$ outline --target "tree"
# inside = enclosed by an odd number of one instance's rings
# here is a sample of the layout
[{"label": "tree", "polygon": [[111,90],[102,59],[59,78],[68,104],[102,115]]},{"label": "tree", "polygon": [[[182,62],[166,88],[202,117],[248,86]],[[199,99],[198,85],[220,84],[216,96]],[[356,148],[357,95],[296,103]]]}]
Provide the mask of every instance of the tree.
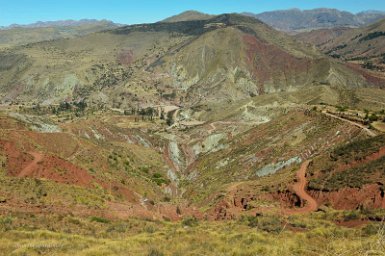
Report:
[{"label": "tree", "polygon": [[378,120],[379,119],[377,115],[374,113],[370,115],[369,120],[370,122],[374,122]]},{"label": "tree", "polygon": [[173,124],[173,121],[171,117],[168,117],[166,121],[167,125],[170,126]]},{"label": "tree", "polygon": [[363,68],[372,70],[376,68],[376,66],[370,61],[365,62],[362,66]]}]

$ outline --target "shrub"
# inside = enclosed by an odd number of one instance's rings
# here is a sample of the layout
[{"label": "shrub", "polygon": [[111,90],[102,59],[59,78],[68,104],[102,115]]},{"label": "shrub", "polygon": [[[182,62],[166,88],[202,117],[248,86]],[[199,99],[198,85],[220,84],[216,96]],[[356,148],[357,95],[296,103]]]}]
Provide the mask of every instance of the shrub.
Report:
[{"label": "shrub", "polygon": [[377,235],[375,234],[377,234],[379,230],[379,226],[372,223],[371,223],[367,225],[363,228],[362,229],[362,233],[367,236]]},{"label": "shrub", "polygon": [[154,173],[152,176],[152,180],[159,186],[161,186],[163,184],[168,184],[169,181],[162,177],[163,176],[159,173]]},{"label": "shrub", "polygon": [[354,211],[349,211],[351,212],[345,212],[344,215],[344,221],[357,220],[360,216],[358,212]]},{"label": "shrub", "polygon": [[372,62],[368,61],[363,64],[362,65],[363,68],[372,70],[376,68],[376,67]]},{"label": "shrub", "polygon": [[150,250],[148,254],[148,256],[163,256],[164,254],[160,251],[157,249],[153,249],[155,248],[151,249]]},{"label": "shrub", "polygon": [[246,216],[248,217],[243,217],[243,221],[246,221],[247,225],[252,228],[255,228],[260,229],[267,232],[275,233],[279,233],[282,229],[282,227],[281,222],[279,218],[275,216]]},{"label": "shrub", "polygon": [[182,225],[185,226],[191,227],[199,225],[198,224],[198,220],[194,217],[188,217],[182,220]]},{"label": "shrub", "polygon": [[144,231],[147,233],[150,233],[151,234],[156,232],[156,230],[155,226],[151,225],[147,225],[144,227]]},{"label": "shrub", "polygon": [[371,40],[379,37],[385,36],[385,32],[380,31],[376,31],[371,33],[370,33],[367,35],[363,37],[359,40],[359,42]]},{"label": "shrub", "polygon": [[340,112],[345,112],[347,109],[347,107],[345,106],[337,106],[337,110]]},{"label": "shrub", "polygon": [[373,115],[372,113],[369,117],[369,121],[374,122],[378,120],[379,119],[377,115],[373,113]]},{"label": "shrub", "polygon": [[94,216],[89,219],[93,222],[104,223],[109,223],[111,222],[107,219],[100,217]]},{"label": "shrub", "polygon": [[1,231],[5,231],[10,230],[13,223],[13,219],[11,217],[5,216],[7,217],[0,217],[0,229]]}]

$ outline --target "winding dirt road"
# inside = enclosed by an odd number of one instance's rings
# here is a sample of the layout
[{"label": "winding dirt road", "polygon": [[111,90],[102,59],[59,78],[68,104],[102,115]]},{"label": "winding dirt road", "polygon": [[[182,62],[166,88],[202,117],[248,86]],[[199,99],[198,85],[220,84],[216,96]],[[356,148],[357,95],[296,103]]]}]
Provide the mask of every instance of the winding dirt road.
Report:
[{"label": "winding dirt road", "polygon": [[42,161],[44,156],[41,154],[37,152],[30,152],[28,153],[34,157],[33,161],[28,164],[17,176],[20,177],[25,177],[31,175],[33,171],[34,170],[38,168],[38,163]]},{"label": "winding dirt road", "polygon": [[302,200],[306,202],[305,206],[301,208],[295,209],[290,209],[286,210],[287,215],[288,214],[296,214],[307,213],[315,211],[318,209],[318,205],[315,199],[310,196],[306,191],[307,180],[306,177],[306,172],[310,163],[309,159],[303,163],[297,173],[297,177],[298,181],[293,185],[293,189],[297,196]]},{"label": "winding dirt road", "polygon": [[336,115],[326,112],[322,112],[323,114],[332,118],[334,118],[348,123],[359,128],[360,128],[366,132],[369,136],[374,137],[378,135],[373,131],[368,128],[364,125],[357,122],[352,121]]}]

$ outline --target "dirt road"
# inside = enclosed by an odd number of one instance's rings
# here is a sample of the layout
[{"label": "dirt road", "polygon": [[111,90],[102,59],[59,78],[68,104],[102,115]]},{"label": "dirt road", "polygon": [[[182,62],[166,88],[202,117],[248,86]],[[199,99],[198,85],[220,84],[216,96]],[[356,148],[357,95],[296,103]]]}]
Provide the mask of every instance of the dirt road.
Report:
[{"label": "dirt road", "polygon": [[360,128],[366,132],[369,136],[374,137],[378,135],[373,131],[367,128],[365,125],[352,121],[338,116],[327,112],[321,112],[327,116],[343,121]]},{"label": "dirt road", "polygon": [[42,161],[43,159],[43,155],[37,152],[30,152],[28,153],[34,157],[33,161],[26,166],[17,176],[20,177],[25,177],[30,175],[33,171],[33,170],[38,168],[38,163]]},{"label": "dirt road", "polygon": [[318,209],[318,205],[315,199],[310,196],[306,191],[306,186],[308,182],[306,178],[306,172],[310,163],[309,159],[303,163],[297,173],[297,182],[293,185],[293,189],[297,196],[302,200],[306,202],[305,206],[301,208],[295,209],[290,209],[286,210],[287,215],[288,214],[294,214],[307,213],[315,211]]}]

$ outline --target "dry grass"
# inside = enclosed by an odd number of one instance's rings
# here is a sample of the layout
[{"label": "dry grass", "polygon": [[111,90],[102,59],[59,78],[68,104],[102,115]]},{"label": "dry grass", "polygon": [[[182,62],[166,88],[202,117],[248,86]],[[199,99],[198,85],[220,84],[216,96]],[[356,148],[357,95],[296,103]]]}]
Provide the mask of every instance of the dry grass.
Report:
[{"label": "dry grass", "polygon": [[[281,226],[278,232],[267,232],[249,225],[243,221],[213,222],[201,222],[193,226],[184,226],[180,223],[158,222],[135,220],[103,222],[95,222],[90,219],[79,219],[72,216],[67,230],[48,231],[41,228],[32,229],[17,227],[12,227],[14,219],[7,217],[0,218],[0,255],[159,255],[305,255],[316,256],[325,255],[329,256],[342,255],[385,255],[385,227],[382,223],[374,225],[374,232],[365,228],[350,229],[336,226],[326,220],[322,220],[315,216],[300,216],[289,219],[288,223]],[[290,231],[295,224],[301,223],[302,231]],[[272,216],[263,218],[265,222],[269,218],[276,218]]]}]

